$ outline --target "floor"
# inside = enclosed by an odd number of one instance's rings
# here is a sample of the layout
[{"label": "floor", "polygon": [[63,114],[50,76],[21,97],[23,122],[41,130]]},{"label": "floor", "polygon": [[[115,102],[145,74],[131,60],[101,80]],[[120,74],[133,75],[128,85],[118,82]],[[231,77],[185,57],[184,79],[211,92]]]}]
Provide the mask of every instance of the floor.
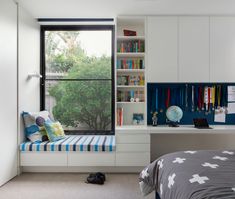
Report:
[{"label": "floor", "polygon": [[[141,194],[139,189],[138,178],[138,174],[106,174],[107,179],[104,185],[98,185],[88,184],[84,183],[84,182],[88,174],[72,174],[74,173],[67,174],[55,173],[57,174],[39,173],[25,173],[15,178],[0,188],[0,199],[50,199],[106,199],[141,199],[145,198]],[[151,199],[155,198],[153,193],[148,196],[144,199]]]}]

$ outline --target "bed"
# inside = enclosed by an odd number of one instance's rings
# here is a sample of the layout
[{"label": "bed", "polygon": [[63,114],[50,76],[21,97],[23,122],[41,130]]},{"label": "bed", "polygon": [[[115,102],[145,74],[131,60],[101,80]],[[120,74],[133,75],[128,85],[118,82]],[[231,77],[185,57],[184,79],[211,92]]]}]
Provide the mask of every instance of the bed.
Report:
[{"label": "bed", "polygon": [[214,150],[208,151],[185,151],[172,153],[162,156],[150,164],[140,173],[139,180],[140,188],[144,196],[154,191],[156,192],[156,199],[231,199],[235,199],[235,150],[226,150],[222,151]]}]

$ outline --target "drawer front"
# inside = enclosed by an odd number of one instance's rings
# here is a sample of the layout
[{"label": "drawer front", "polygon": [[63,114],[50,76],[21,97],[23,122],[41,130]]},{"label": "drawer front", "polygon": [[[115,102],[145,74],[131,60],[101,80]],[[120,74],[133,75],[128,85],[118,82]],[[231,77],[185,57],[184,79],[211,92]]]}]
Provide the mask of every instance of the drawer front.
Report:
[{"label": "drawer front", "polygon": [[127,134],[147,134],[148,131],[147,128],[143,129],[136,127],[137,128],[129,129],[117,129],[114,131],[118,134],[124,134],[122,133]]},{"label": "drawer front", "polygon": [[116,134],[116,141],[117,145],[119,143],[123,144],[121,143],[135,143],[139,144],[137,143],[144,144],[150,144],[150,135],[148,134],[127,134],[121,133],[123,134]]},{"label": "drawer front", "polygon": [[20,165],[23,166],[67,166],[67,153],[65,152],[21,152],[20,155]]},{"label": "drawer front", "polygon": [[145,166],[149,164],[150,162],[150,153],[148,153],[144,152],[146,153],[116,153],[116,166]]},{"label": "drawer front", "polygon": [[150,144],[117,144],[116,147],[116,152],[150,152]]},{"label": "drawer front", "polygon": [[115,166],[115,152],[97,152],[99,153],[85,152],[79,153],[75,152],[72,152],[68,153],[68,166]]}]

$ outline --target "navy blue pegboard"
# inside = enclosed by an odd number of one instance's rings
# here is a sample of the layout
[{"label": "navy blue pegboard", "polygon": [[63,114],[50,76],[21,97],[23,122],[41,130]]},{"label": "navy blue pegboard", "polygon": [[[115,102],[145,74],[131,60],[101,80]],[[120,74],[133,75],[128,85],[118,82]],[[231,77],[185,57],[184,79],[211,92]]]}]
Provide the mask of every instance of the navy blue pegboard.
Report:
[{"label": "navy blue pegboard", "polygon": [[[207,86],[220,85],[223,87],[231,86],[235,86],[235,83],[147,83],[147,124],[150,125],[152,124],[152,116],[151,112],[153,108],[152,103],[154,103],[156,99],[156,98],[153,93],[156,88],[160,89],[164,89],[171,88],[172,90],[173,91],[186,86],[186,84],[188,85],[189,90],[188,94],[188,98],[192,97],[191,96],[191,90],[190,90],[192,85],[197,86]],[[212,112],[206,115],[204,111],[199,112],[197,111],[192,112],[190,108],[186,110],[185,109],[184,107],[181,107],[183,111],[183,118],[181,119],[180,124],[185,125],[192,125],[193,123],[193,118],[207,118],[209,124],[214,125],[235,125],[235,114],[227,114],[226,117],[226,121],[227,122],[223,123],[214,122],[214,111],[210,111]],[[158,124],[161,125],[167,124],[166,119],[166,109],[165,107],[163,113],[159,112],[158,115]],[[173,97],[171,97],[171,105],[174,105],[176,99],[173,99]],[[191,107],[190,100],[189,101],[189,107]],[[160,98],[159,104],[160,103],[162,103]],[[160,92],[159,95],[161,95]]]}]

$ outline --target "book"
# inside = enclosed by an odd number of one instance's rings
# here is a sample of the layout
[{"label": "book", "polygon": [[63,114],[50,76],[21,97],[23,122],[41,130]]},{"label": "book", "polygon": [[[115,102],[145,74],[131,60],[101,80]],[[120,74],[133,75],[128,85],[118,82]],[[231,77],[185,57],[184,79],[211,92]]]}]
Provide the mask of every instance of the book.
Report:
[{"label": "book", "polygon": [[144,69],[144,60],[142,59],[118,59],[117,62],[117,69]]},{"label": "book", "polygon": [[124,29],[123,32],[124,36],[136,36],[137,34],[137,32],[132,30]]},{"label": "book", "polygon": [[123,108],[117,108],[117,124],[118,126],[122,126],[123,124]]},{"label": "book", "polygon": [[124,41],[118,42],[117,47],[117,51],[123,53],[131,52],[133,53],[144,52],[144,41],[138,40],[126,40],[128,41]]}]

